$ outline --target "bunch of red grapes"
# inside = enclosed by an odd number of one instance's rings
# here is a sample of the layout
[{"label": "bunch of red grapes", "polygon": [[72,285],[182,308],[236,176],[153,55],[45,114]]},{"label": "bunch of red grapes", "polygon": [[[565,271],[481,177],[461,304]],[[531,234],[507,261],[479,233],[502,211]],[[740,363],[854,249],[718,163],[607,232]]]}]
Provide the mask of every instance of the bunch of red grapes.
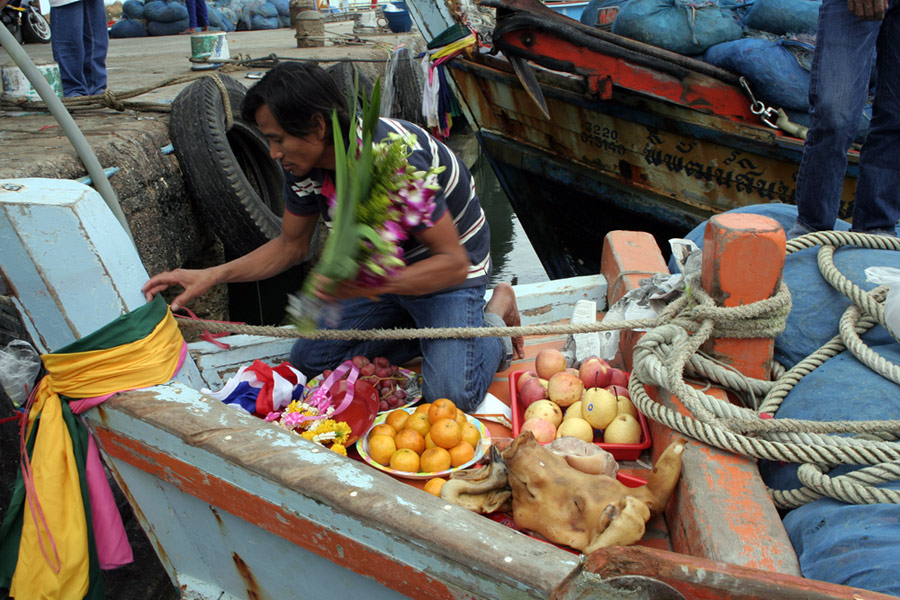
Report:
[{"label": "bunch of red grapes", "polygon": [[[399,371],[399,367],[393,364],[385,357],[376,357],[371,361],[365,356],[357,355],[351,359],[353,363],[360,371],[360,379],[369,383],[378,391],[379,401],[379,412],[391,410],[406,403],[408,394],[406,388],[409,378]],[[332,372],[331,368],[323,372],[323,379],[328,377]]]}]

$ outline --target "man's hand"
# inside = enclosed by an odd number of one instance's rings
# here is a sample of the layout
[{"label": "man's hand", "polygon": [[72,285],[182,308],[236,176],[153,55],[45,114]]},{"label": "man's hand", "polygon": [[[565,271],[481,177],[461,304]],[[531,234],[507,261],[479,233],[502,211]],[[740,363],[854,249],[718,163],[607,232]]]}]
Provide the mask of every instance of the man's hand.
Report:
[{"label": "man's hand", "polygon": [[889,0],[848,0],[848,7],[851,12],[861,19],[866,20],[879,20],[883,19],[888,8]]},{"label": "man's hand", "polygon": [[192,269],[176,269],[176,270],[160,273],[151,278],[141,289],[148,302],[158,293],[173,285],[181,285],[185,290],[171,302],[171,310],[176,311],[180,309],[188,302],[194,298],[202,295],[218,283],[211,269],[196,270]]}]

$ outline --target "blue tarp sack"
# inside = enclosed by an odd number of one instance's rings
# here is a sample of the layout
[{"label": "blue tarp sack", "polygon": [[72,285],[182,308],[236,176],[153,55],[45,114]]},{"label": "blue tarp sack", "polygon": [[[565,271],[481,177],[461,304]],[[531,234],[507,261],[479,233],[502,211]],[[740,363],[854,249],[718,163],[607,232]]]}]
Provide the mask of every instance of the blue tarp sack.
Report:
[{"label": "blue tarp sack", "polygon": [[123,16],[132,19],[144,19],[144,4],[143,0],[126,0],[122,7],[122,12]]},{"label": "blue tarp sack", "polygon": [[110,38],[117,39],[125,38],[144,37],[148,36],[146,24],[143,20],[133,19],[124,16],[113,25],[108,32]]},{"label": "blue tarp sack", "polygon": [[809,95],[810,73],[798,60],[795,49],[799,46],[811,53],[812,45],[784,39],[743,38],[714,45],[705,52],[703,60],[709,63],[744,76],[751,85],[755,95],[764,102],[776,108],[788,108],[801,111],[809,110]]},{"label": "blue tarp sack", "polygon": [[821,0],[754,0],[753,4],[741,19],[750,28],[779,35],[803,33],[815,33],[817,29],[818,17]]},{"label": "blue tarp sack", "polygon": [[613,24],[612,32],[626,37],[689,56],[701,55],[711,46],[741,37],[743,30],[731,11],[725,10],[713,1],[688,2],[684,0],[629,0],[620,10]]},{"label": "blue tarp sack", "polygon": [[151,0],[150,2],[146,2],[144,8],[144,17],[147,21],[162,23],[170,23],[189,18],[185,4],[175,1],[169,2],[165,0]]},{"label": "blue tarp sack", "polygon": [[270,0],[271,3],[275,8],[279,17],[286,16],[290,16],[289,0]]},{"label": "blue tarp sack", "polygon": [[189,27],[189,21],[187,17],[178,21],[170,22],[148,21],[147,26],[148,33],[152,36],[160,36],[177,35]]},{"label": "blue tarp sack", "polygon": [[223,30],[229,32],[234,31],[236,28],[238,20],[238,15],[232,8],[225,6],[209,5],[210,18],[212,18],[211,13],[214,11],[220,15]]},{"label": "blue tarp sack", "polygon": [[601,9],[617,7],[620,7],[630,0],[591,0],[583,9],[580,19],[581,23],[594,27],[601,25],[598,21],[598,14]]}]

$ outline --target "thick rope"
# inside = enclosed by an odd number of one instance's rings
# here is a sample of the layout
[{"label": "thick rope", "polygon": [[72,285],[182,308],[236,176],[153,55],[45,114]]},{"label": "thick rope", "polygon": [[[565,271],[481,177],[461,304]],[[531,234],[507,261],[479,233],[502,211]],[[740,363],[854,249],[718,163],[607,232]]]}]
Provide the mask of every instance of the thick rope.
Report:
[{"label": "thick rope", "polygon": [[[678,319],[647,332],[635,347],[633,372],[629,387],[634,402],[647,416],[689,436],[722,449],[762,459],[802,463],[799,475],[803,488],[784,491],[769,490],[778,507],[792,508],[825,495],[849,503],[900,502],[900,493],[873,487],[880,483],[900,479],[900,445],[894,443],[900,433],[900,421],[820,422],[764,418],[775,414],[785,396],[801,378],[846,348],[873,370],[900,385],[900,369],[867,347],[858,336],[877,323],[884,325],[883,301],[884,287],[866,293],[838,271],[833,262],[835,248],[850,246],[900,251],[900,239],[847,232],[819,232],[791,240],[787,245],[788,253],[819,246],[818,263],[824,278],[853,302],[840,319],[839,334],[774,381],[762,381],[746,377],[695,354],[698,347],[713,336],[713,320],[718,331],[721,315],[702,304],[693,311],[694,323],[680,323]],[[766,394],[757,410],[744,408],[704,393],[685,383],[683,373],[696,374],[754,397]],[[671,392],[691,413],[682,415],[666,400],[654,401],[645,391],[645,385],[654,385]],[[832,479],[823,472],[839,464],[870,466]],[[765,337],[757,331],[753,337]]]}]

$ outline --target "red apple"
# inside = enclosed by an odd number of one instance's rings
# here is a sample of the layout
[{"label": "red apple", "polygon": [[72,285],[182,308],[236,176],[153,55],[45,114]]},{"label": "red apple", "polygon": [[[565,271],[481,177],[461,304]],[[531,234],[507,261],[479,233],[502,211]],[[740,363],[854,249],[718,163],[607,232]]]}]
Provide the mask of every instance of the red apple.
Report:
[{"label": "red apple", "polygon": [[525,421],[521,428],[520,434],[530,430],[538,443],[545,443],[552,442],[556,436],[556,427],[551,423],[543,419],[537,418],[533,418]]},{"label": "red apple", "polygon": [[566,371],[562,371],[552,376],[548,383],[548,391],[549,399],[557,404],[561,407],[567,407],[581,399],[584,387],[580,379],[575,375]]},{"label": "red apple", "polygon": [[627,389],[628,388],[618,385],[610,385],[605,388],[609,391],[615,396],[620,397],[624,397],[630,399],[630,394]]},{"label": "red apple", "polygon": [[521,374],[517,380],[516,385],[517,393],[521,394],[523,386],[529,379],[538,377],[536,371],[532,370],[525,372]]},{"label": "red apple", "polygon": [[615,385],[625,387],[627,388],[630,377],[629,373],[623,370],[619,369],[612,369],[612,374],[608,385]]},{"label": "red apple", "polygon": [[528,408],[530,405],[539,400],[543,400],[548,398],[548,388],[543,384],[541,379],[535,377],[527,381],[519,395],[519,402],[523,410]]},{"label": "red apple", "polygon": [[579,376],[586,390],[593,387],[605,387],[610,384],[610,380],[613,370],[609,365],[607,361],[596,356],[592,356],[584,360],[579,369]]}]

